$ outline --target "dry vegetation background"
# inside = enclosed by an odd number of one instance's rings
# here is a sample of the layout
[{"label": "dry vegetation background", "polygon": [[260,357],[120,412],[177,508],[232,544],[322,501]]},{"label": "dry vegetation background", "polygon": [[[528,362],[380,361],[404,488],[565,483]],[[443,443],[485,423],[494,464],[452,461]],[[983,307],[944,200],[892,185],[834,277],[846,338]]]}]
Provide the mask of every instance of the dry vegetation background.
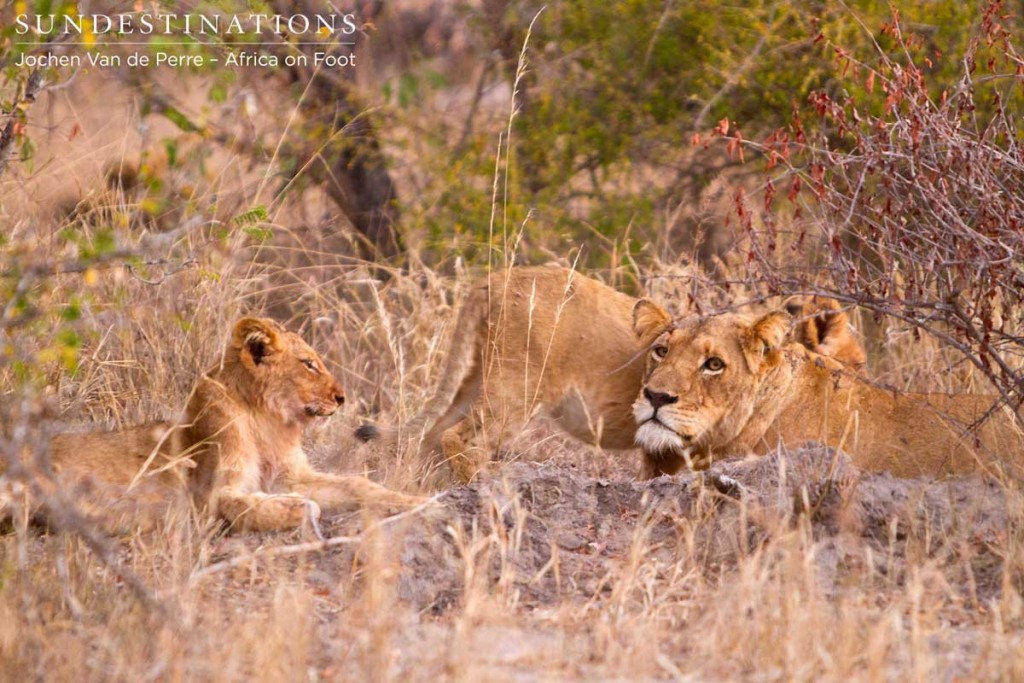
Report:
[{"label": "dry vegetation background", "polygon": [[[1016,51],[1021,19],[1000,3],[908,2],[901,15],[875,3],[690,3],[586,2],[550,5],[482,0],[463,3],[361,3],[360,68],[339,75],[280,70],[34,72],[14,67],[8,8],[0,12],[0,456],[46,459],[46,436],[56,430],[106,428],[177,416],[196,377],[217,357],[235,317],[253,312],[278,317],[313,343],[348,390],[347,410],[307,435],[317,463],[411,491],[420,487],[403,455],[375,452],[350,436],[364,417],[401,421],[430,397],[460,291],[474,275],[515,263],[558,262],[634,293],[645,292],[680,313],[776,302],[785,293],[829,293],[850,306],[878,381],[900,390],[990,392],[1017,409],[1023,396],[1020,372],[1024,173],[1018,130],[1024,61]],[[740,499],[723,496],[697,475],[635,484],[636,455],[589,450],[538,419],[494,478],[448,491],[443,514],[381,521],[355,514],[326,520],[330,548],[293,534],[227,535],[198,519],[170,519],[156,532],[106,539],[76,516],[72,491],[44,527],[8,524],[0,537],[0,679],[95,680],[1017,680],[1024,676],[1024,509],[1016,482],[908,481],[859,473],[840,456],[811,447],[765,459],[754,468],[715,465],[747,487]],[[0,478],[0,488],[26,485],[15,466]],[[265,3],[276,11],[315,4]]]}]

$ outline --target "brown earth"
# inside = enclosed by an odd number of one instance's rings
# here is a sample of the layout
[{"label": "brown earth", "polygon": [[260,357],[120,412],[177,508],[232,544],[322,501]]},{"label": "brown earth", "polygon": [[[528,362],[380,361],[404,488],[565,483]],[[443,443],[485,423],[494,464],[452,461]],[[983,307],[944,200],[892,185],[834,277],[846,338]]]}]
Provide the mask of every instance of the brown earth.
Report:
[{"label": "brown earth", "polygon": [[[692,635],[706,629],[719,639],[722,618],[772,623],[767,587],[802,595],[802,609],[828,611],[825,623],[843,623],[845,608],[905,612],[901,600],[936,601],[926,610],[938,631],[921,642],[936,680],[983,676],[978,663],[989,653],[980,626],[1000,601],[1005,581],[1016,579],[1005,569],[1022,497],[1001,484],[974,477],[942,481],[908,480],[857,471],[846,456],[811,444],[793,453],[715,464],[708,472],[642,482],[631,480],[624,466],[614,477],[593,476],[571,458],[505,464],[499,475],[443,493],[443,512],[367,529],[356,514],[327,520],[323,531],[330,537],[363,532],[362,542],[311,554],[306,559],[247,564],[220,579],[234,585],[240,606],[252,600],[251,591],[282,568],[311,588],[320,620],[317,659],[328,676],[354,677],[376,667],[396,679],[534,680],[538,679],[657,680],[667,678],[721,678],[800,679],[787,664],[769,673],[759,670],[763,657],[715,659],[703,655],[718,645],[691,645]],[[222,557],[236,557],[288,539],[267,536],[225,539]],[[881,677],[903,676],[915,659],[893,648]],[[678,638],[653,631],[648,619],[678,625]],[[380,660],[351,657],[368,637]],[[786,642],[784,618],[769,635]],[[638,657],[648,637],[656,644],[650,657]],[[374,623],[380,623],[381,643],[374,642]],[[741,641],[731,646],[745,653],[751,644]],[[896,630],[912,636],[909,621]]]}]

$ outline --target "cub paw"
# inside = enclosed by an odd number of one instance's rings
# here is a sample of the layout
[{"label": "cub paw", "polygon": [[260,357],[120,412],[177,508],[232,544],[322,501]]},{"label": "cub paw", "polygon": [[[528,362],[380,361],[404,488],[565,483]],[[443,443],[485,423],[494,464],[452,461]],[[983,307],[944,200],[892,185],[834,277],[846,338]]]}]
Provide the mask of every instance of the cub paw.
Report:
[{"label": "cub paw", "polygon": [[281,515],[287,520],[285,525],[297,527],[307,523],[318,525],[321,515],[321,509],[315,501],[295,494],[285,494],[276,496],[271,499],[280,509]]}]

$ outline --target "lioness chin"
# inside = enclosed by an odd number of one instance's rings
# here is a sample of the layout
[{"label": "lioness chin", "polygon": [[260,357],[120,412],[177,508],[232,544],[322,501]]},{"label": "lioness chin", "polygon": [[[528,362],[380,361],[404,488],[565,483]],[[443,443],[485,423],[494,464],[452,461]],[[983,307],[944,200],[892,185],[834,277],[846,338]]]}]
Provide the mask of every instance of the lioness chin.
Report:
[{"label": "lioness chin", "polygon": [[786,340],[790,321],[788,314],[776,311],[754,320],[731,314],[674,322],[666,311],[646,300],[636,305],[636,335],[653,340],[641,391],[633,407],[638,426],[637,441],[644,451],[644,476],[670,475],[686,467],[703,468],[715,459],[732,455],[761,454],[814,441],[846,451],[863,470],[889,472],[898,476],[934,476],[1000,469],[1018,476],[1022,438],[1013,415],[1002,409],[977,428],[977,424],[997,401],[996,396],[898,393],[874,386],[842,364]]},{"label": "lioness chin", "polygon": [[[491,454],[506,445],[536,413],[544,411],[562,430],[586,443],[614,450],[635,449],[636,427],[632,407],[642,385],[647,349],[659,332],[636,333],[632,315],[638,300],[571,270],[555,267],[522,267],[498,272],[473,284],[464,299],[452,336],[446,362],[433,398],[407,424],[380,431],[366,424],[356,433],[364,442],[382,435],[386,447],[409,440],[417,451],[428,455],[427,468],[436,471],[446,462],[458,481],[470,481]],[[790,304],[805,315],[797,330],[806,329],[807,342],[835,350],[840,360],[862,368],[865,352],[853,336],[845,314],[832,302],[793,299]]]},{"label": "lioness chin", "polygon": [[298,336],[269,319],[243,318],[237,322],[222,358],[196,382],[183,419],[177,424],[161,423],[112,432],[57,435],[52,441],[52,462],[61,480],[95,489],[89,508],[90,513],[143,512],[151,508],[162,509],[187,493],[198,508],[225,519],[236,530],[268,530],[292,528],[317,518],[321,512],[364,506],[399,509],[422,504],[426,499],[389,490],[361,476],[343,476],[315,471],[302,447],[302,431],[314,420],[334,414],[344,400],[344,393],[317,353]]}]

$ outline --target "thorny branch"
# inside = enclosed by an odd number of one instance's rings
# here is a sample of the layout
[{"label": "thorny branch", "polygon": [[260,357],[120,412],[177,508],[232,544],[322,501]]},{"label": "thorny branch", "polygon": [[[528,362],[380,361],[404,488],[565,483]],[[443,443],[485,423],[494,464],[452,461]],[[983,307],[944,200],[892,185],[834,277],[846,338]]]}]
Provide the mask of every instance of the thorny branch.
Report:
[{"label": "thorny branch", "polygon": [[35,69],[30,72],[20,96],[11,103],[11,110],[5,113],[7,120],[0,134],[0,177],[5,170],[9,159],[12,155],[14,146],[19,136],[18,132],[24,125],[25,110],[36,98],[43,86],[45,81],[42,69]]},{"label": "thorny branch", "polygon": [[[1024,154],[1013,110],[1020,102],[1019,88],[1011,91],[1004,85],[1024,85],[1013,37],[1002,25],[1002,1],[988,1],[963,61],[964,72],[937,97],[924,77],[931,60],[926,47],[900,28],[898,13],[883,31],[895,47],[888,53],[873,39],[875,59],[859,59],[835,45],[838,66],[865,80],[846,89],[814,92],[787,128],[776,131],[762,142],[747,141],[721,124],[714,134],[723,138],[731,156],[753,148],[769,163],[761,190],[764,212],[756,212],[745,195],[737,195],[735,207],[746,241],[747,282],[766,294],[806,292],[825,295],[861,307],[932,337],[958,352],[993,383],[1004,404],[1017,411],[1024,402],[1024,268]],[[786,247],[809,255],[802,266],[783,256]],[[803,211],[811,213],[811,220],[800,220]]]}]

